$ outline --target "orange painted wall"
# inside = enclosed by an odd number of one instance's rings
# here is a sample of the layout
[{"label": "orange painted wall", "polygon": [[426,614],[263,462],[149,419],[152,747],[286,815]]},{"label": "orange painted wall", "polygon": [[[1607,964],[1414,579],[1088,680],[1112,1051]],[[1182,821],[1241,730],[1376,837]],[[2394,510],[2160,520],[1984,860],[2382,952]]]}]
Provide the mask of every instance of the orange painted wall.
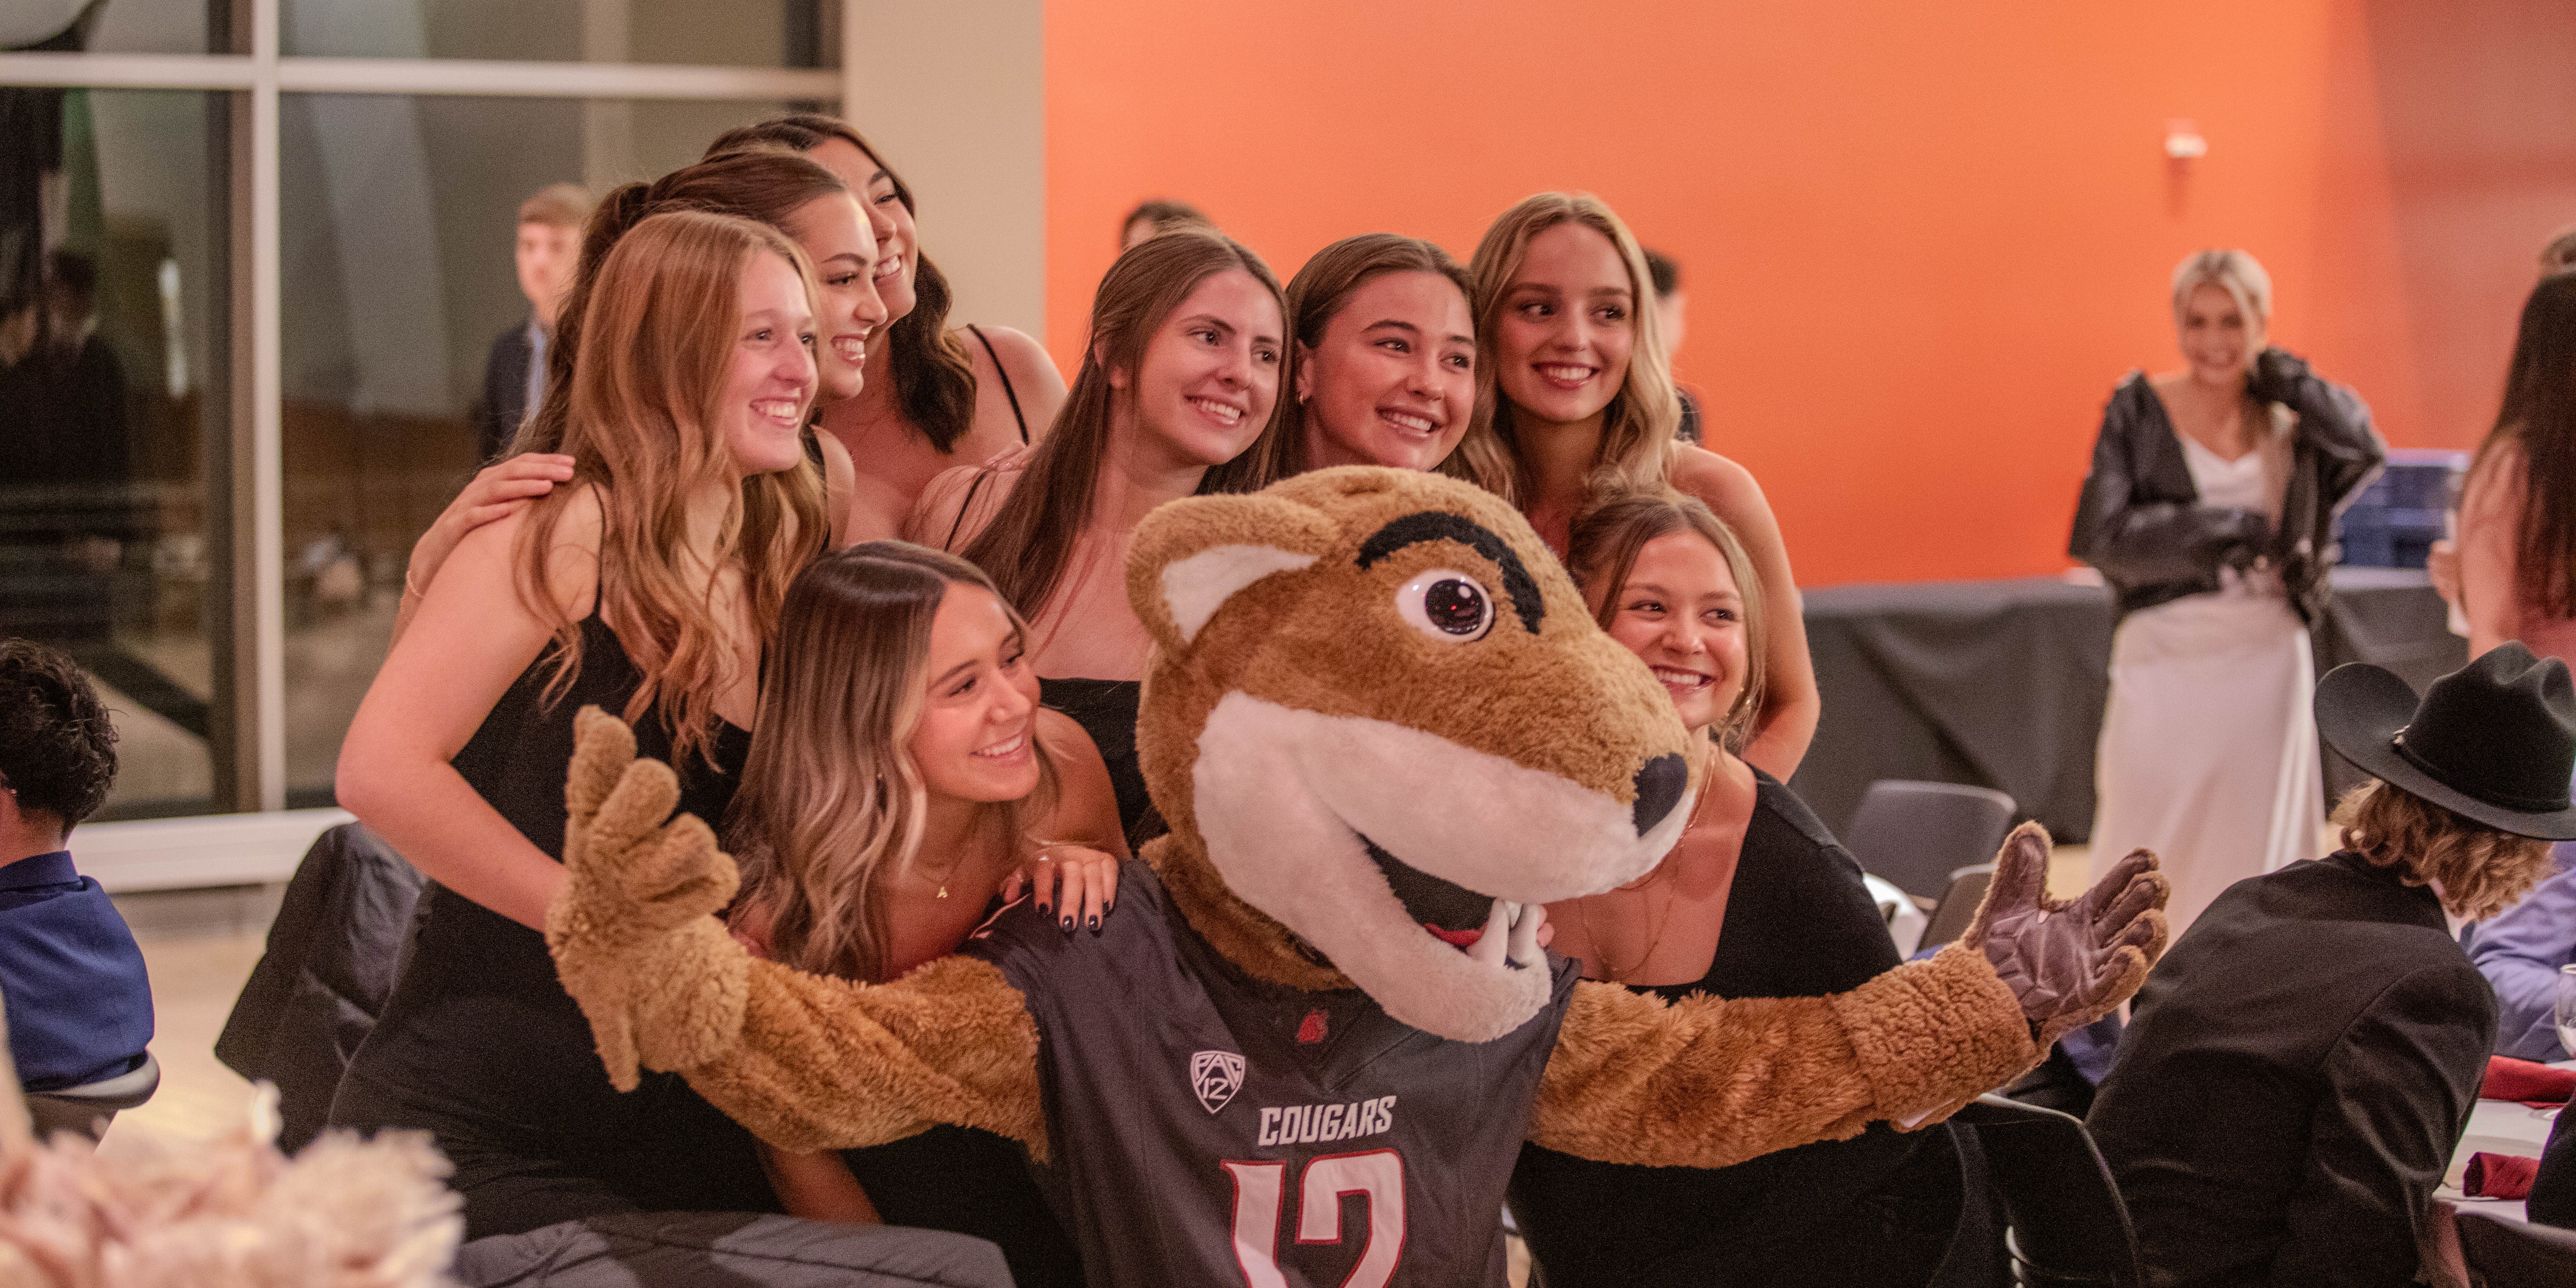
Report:
[{"label": "orange painted wall", "polygon": [[[1717,0],[1204,3],[1199,0],[1051,0],[1047,8],[1048,333],[1069,368],[1122,211],[1150,195],[1190,199],[1288,275],[1320,245],[1357,231],[1394,230],[1435,238],[1464,258],[1493,214],[1547,187],[1594,190],[1686,268],[1692,319],[1676,368],[1705,395],[1715,448],[1744,462],[1770,491],[1803,583],[2026,575],[2055,571],[2102,401],[2127,368],[2173,364],[2164,282],[2181,254],[2210,244],[2244,245],[2275,275],[2275,336],[2369,397],[2396,445],[2469,446],[2491,412],[2536,247],[2576,206],[2576,7],[2544,0],[2173,0],[2062,5],[2026,0],[1829,0],[1793,5]],[[2166,119],[2196,120],[2212,151],[2183,176],[2162,155]]]}]

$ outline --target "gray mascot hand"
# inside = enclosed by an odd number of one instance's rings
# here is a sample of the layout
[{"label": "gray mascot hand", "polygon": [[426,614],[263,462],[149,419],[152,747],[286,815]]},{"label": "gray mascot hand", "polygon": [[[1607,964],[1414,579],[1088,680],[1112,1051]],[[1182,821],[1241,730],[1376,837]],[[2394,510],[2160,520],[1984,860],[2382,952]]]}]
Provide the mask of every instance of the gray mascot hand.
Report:
[{"label": "gray mascot hand", "polygon": [[2168,934],[2163,911],[2170,885],[2157,868],[2157,857],[2144,849],[2132,851],[2081,897],[2069,903],[2052,900],[2045,893],[2050,845],[2046,831],[2034,822],[2014,830],[2001,849],[1987,896],[1961,942],[1980,948],[2006,984],[2016,993],[2043,1052],[2068,1031],[2098,1019],[2135,993],[2164,948]]}]

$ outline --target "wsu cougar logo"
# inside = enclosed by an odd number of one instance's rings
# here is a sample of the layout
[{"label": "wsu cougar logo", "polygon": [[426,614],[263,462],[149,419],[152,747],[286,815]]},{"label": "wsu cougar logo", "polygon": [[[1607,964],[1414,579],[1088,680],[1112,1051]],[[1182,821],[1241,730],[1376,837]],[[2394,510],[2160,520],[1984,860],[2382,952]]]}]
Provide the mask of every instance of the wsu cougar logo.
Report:
[{"label": "wsu cougar logo", "polygon": [[1213,1115],[1219,1112],[1234,1096],[1244,1083],[1245,1063],[1242,1055],[1221,1051],[1198,1051],[1191,1058],[1190,1074],[1193,1090],[1205,1108]]}]

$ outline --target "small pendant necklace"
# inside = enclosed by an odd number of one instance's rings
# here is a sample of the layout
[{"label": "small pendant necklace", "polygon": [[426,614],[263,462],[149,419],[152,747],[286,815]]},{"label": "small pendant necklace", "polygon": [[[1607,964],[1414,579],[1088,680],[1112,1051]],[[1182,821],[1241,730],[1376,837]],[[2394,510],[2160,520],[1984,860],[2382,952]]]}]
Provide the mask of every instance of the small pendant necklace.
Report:
[{"label": "small pendant necklace", "polygon": [[[1604,896],[1589,896],[1576,902],[1576,912],[1586,938],[1602,955],[1601,966],[1611,982],[1622,982],[1650,961],[1668,925],[1676,895],[1668,893],[1662,901],[1661,917],[1650,917],[1647,941],[1644,950],[1636,960],[1622,968],[1609,960],[1605,943],[1595,932],[1589,918],[1588,907],[1593,900]],[[1714,766],[1676,844],[1677,849],[1697,826],[1710,798],[1716,793]],[[1668,854],[1666,860],[1640,879],[1616,888],[1616,892],[1642,894],[1667,874],[1671,858]]]},{"label": "small pendant necklace", "polygon": [[935,879],[924,873],[923,879],[936,885],[935,899],[944,899],[949,898],[948,879],[954,875],[969,855],[970,850],[961,848],[959,853]]}]

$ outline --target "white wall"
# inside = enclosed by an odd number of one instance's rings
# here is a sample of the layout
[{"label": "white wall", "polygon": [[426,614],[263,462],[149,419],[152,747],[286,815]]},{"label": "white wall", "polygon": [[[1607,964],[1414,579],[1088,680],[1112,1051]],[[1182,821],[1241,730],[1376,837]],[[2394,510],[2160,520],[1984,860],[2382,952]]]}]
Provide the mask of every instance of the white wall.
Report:
[{"label": "white wall", "polygon": [[1043,0],[847,0],[843,33],[844,116],[876,145],[916,194],[922,248],[945,272],[958,296],[951,320],[1013,326],[1045,342]]}]

